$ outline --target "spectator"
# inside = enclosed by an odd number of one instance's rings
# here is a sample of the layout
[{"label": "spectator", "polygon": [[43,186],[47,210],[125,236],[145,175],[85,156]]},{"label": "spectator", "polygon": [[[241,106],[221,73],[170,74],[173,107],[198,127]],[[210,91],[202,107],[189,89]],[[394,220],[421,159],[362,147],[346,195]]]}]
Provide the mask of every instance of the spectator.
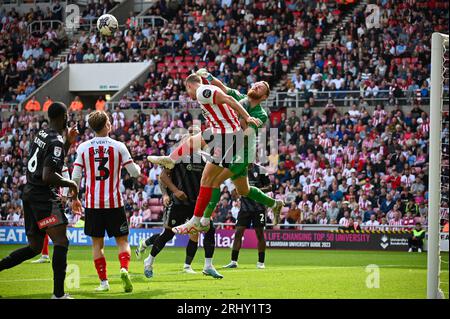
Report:
[{"label": "spectator", "polygon": [[96,110],[99,111],[104,111],[105,109],[105,103],[106,103],[103,96],[99,96],[99,97],[96,102],[95,105]]},{"label": "spectator", "polygon": [[130,228],[142,228],[142,224],[143,220],[142,216],[139,211],[138,209],[135,209],[132,216],[130,218]]},{"label": "spectator", "polygon": [[31,112],[36,111],[36,112],[41,110],[41,107],[39,102],[37,101],[35,96],[34,96],[26,103],[25,108],[26,111]]},{"label": "spectator", "polygon": [[51,96],[46,96],[46,99],[43,105],[43,109],[42,110],[43,112],[47,112],[49,107],[53,102],[53,100],[49,97]]},{"label": "spectator", "polygon": [[372,230],[377,230],[380,228],[376,227],[380,225],[380,224],[376,219],[376,215],[374,214],[373,213],[370,217],[369,221],[365,222],[364,226],[366,226],[366,229],[369,230],[374,231]]},{"label": "spectator", "polygon": [[69,107],[69,110],[74,112],[79,111],[81,111],[83,108],[83,104],[79,96],[75,96],[75,98],[71,103]]}]

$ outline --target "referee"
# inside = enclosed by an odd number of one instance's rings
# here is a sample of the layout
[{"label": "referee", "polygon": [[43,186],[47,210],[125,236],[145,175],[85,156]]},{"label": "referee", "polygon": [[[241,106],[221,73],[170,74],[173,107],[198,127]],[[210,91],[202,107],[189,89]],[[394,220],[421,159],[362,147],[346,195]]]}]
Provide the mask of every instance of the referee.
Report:
[{"label": "referee", "polygon": [[[203,159],[199,152],[194,154],[185,156],[170,170],[165,168],[160,176],[160,187],[163,194],[164,214],[163,219],[164,225],[164,229],[162,233],[152,236],[145,240],[141,240],[139,246],[136,250],[136,254],[139,259],[146,248],[152,246],[150,254],[144,261],[144,273],[147,278],[153,277],[153,264],[155,258],[165,246],[175,235],[172,228],[183,224],[193,216],[198,193],[200,189],[200,183],[203,171],[206,163]],[[220,279],[224,277],[216,271],[212,263],[212,259],[215,247],[215,229],[211,220],[209,229],[204,235],[205,264],[204,265],[203,274]],[[195,273],[191,266],[192,261],[196,253],[198,246],[198,233],[189,235],[190,239],[186,248],[186,257],[183,271],[187,273]]]}]

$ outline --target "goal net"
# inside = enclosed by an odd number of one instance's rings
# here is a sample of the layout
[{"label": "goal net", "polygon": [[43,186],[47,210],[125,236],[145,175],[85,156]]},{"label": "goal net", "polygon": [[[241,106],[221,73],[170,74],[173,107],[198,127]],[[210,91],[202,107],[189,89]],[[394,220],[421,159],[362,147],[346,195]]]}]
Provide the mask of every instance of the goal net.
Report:
[{"label": "goal net", "polygon": [[435,32],[432,36],[431,76],[430,113],[429,176],[429,209],[428,224],[427,297],[430,299],[445,298],[442,288],[448,292],[448,282],[441,280],[441,268],[448,268],[448,257],[446,262],[441,259],[440,234],[442,226],[448,221],[449,157],[448,122],[449,100],[449,40],[448,35]]}]

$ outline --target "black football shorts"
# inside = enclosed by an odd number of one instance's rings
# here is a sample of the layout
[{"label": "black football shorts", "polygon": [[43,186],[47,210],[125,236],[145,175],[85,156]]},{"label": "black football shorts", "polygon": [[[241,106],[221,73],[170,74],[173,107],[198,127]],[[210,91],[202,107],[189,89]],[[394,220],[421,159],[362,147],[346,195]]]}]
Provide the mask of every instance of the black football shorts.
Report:
[{"label": "black football shorts", "polygon": [[46,232],[46,229],[60,225],[68,225],[68,220],[64,213],[64,209],[62,203],[59,199],[51,199],[44,201],[39,201],[30,194],[24,195],[23,200],[24,216],[26,235],[29,236],[34,236],[39,235],[44,236]]},{"label": "black football shorts", "polygon": [[175,205],[172,203],[164,208],[163,217],[163,222],[165,226],[172,228],[183,224],[193,216],[194,212],[194,206],[184,205]]},{"label": "black football shorts", "polygon": [[239,211],[236,223],[236,226],[243,226],[249,228],[252,226],[254,227],[252,228],[265,227],[266,223],[266,211],[256,211],[252,212],[248,211],[241,211],[243,210]]},{"label": "black football shorts", "polygon": [[91,237],[104,237],[106,232],[109,237],[119,237],[124,236],[129,234],[129,227],[125,211],[123,206],[119,208],[105,209],[93,209],[85,208],[85,228],[84,230],[85,234]]}]

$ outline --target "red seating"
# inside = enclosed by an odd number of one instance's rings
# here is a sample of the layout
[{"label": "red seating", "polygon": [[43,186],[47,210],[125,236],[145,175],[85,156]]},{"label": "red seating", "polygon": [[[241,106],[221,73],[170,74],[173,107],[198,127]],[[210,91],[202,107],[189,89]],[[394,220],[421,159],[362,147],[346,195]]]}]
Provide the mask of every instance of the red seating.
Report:
[{"label": "red seating", "polygon": [[161,199],[157,198],[150,198],[149,201],[148,200],[150,206],[156,206],[161,205]]},{"label": "red seating", "polygon": [[163,206],[150,206],[150,211],[151,209],[152,214],[159,214],[157,215],[161,214],[161,213],[163,210],[164,209]]}]

